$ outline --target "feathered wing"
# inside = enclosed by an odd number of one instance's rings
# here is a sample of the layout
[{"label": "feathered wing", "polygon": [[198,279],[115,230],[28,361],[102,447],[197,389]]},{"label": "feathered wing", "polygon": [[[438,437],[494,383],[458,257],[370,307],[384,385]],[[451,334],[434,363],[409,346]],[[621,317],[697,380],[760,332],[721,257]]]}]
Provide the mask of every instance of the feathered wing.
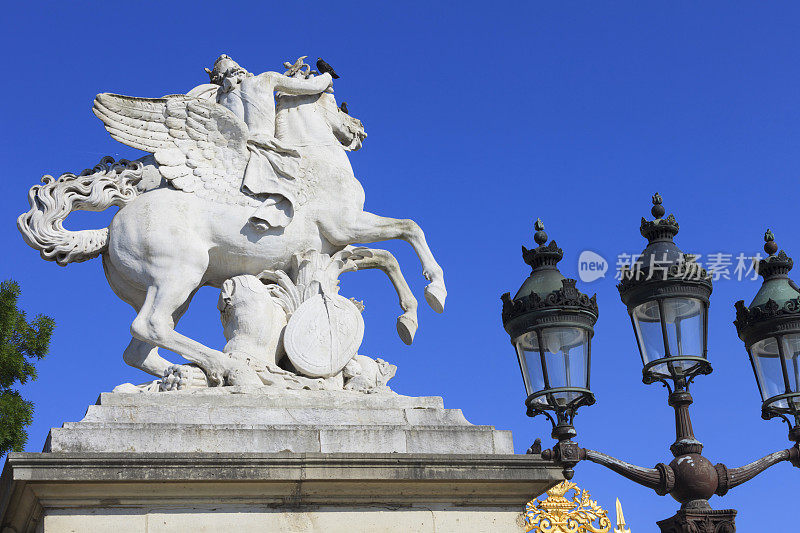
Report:
[{"label": "feathered wing", "polygon": [[153,153],[163,177],[178,189],[205,197],[242,203],[247,200],[240,189],[248,157],[246,145],[248,129],[245,123],[225,107],[216,103],[187,95],[173,95],[161,98],[150,99],[103,93],[94,98],[93,112],[104,124],[107,130],[115,140],[132,147]]}]

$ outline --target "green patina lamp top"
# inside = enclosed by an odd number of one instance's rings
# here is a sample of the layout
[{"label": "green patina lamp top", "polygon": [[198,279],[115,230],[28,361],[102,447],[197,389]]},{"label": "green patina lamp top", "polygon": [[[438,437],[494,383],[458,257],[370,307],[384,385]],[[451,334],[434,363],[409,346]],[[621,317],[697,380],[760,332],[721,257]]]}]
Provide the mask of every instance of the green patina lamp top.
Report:
[{"label": "green patina lamp top", "polygon": [[562,280],[566,278],[560,272],[557,267],[557,263],[563,258],[563,252],[557,245],[555,241],[551,241],[549,245],[546,245],[548,237],[541,219],[537,219],[534,225],[536,232],[533,239],[538,246],[532,250],[522,247],[523,257],[526,263],[532,267],[532,272],[519,289],[514,297],[515,300],[528,296],[534,293],[543,298],[555,291],[562,288]]},{"label": "green patina lamp top", "polygon": [[764,278],[764,282],[748,307],[761,306],[772,300],[781,308],[787,302],[798,298],[800,294],[795,283],[789,278],[788,273],[793,267],[793,260],[782,250],[778,253],[778,246],[775,242],[773,233],[768,228],[764,237],[765,242],[764,249],[768,257],[759,261],[758,266],[758,272]]}]

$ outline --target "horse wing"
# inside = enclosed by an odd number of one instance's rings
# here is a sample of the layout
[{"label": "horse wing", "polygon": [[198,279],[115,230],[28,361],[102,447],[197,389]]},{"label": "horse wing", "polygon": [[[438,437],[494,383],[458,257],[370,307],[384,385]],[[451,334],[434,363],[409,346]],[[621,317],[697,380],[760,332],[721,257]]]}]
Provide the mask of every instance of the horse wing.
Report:
[{"label": "horse wing", "polygon": [[221,194],[231,200],[241,197],[240,186],[248,158],[246,144],[248,129],[244,122],[221,104],[185,95],[174,95],[153,99],[102,93],[95,98],[93,112],[101,120],[112,137],[123,144],[152,153],[159,164],[159,171],[175,188],[207,197],[218,198]]}]

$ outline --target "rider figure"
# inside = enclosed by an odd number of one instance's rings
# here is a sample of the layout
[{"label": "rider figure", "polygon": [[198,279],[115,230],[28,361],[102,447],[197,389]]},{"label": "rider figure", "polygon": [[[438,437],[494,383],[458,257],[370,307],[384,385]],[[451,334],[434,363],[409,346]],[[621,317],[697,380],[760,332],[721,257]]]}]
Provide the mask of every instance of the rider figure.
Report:
[{"label": "rider figure", "polygon": [[296,184],[295,180],[303,177],[300,165],[300,154],[292,148],[284,145],[275,138],[275,91],[295,95],[305,95],[322,93],[331,86],[332,78],[328,73],[311,78],[286,76],[275,72],[267,72],[257,75],[251,74],[226,55],[221,55],[214,63],[213,70],[206,69],[212,83],[202,85],[189,92],[189,96],[213,99],[230,110],[247,124],[249,131],[247,145],[250,155],[243,179],[242,190],[249,194],[263,199],[263,203],[250,218],[250,223],[259,230],[285,227],[291,221],[294,210]]}]

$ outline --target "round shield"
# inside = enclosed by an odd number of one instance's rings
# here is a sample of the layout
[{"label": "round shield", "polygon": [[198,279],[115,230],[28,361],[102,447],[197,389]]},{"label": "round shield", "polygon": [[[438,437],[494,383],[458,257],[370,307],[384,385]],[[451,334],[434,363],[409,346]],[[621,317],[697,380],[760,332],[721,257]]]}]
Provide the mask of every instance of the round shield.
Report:
[{"label": "round shield", "polygon": [[303,302],[291,316],[284,333],[284,345],[288,358],[297,370],[310,377],[329,377],[339,373],[356,353],[363,339],[364,323],[360,312],[352,302],[340,295],[324,296],[318,294]]}]

